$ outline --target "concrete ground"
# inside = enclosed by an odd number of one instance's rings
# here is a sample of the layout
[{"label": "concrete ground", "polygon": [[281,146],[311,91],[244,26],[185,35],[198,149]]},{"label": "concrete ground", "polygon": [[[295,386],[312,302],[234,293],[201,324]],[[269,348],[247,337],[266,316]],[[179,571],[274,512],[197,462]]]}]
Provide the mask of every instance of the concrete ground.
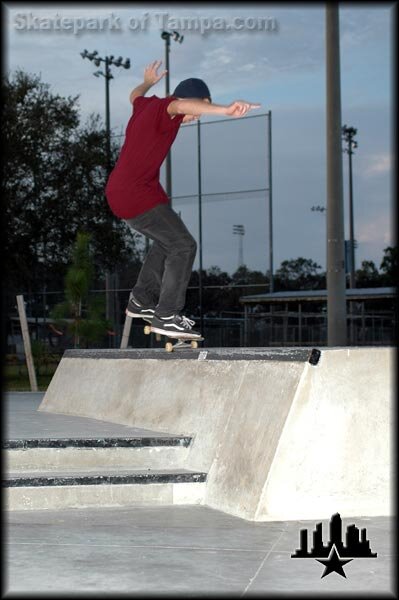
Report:
[{"label": "concrete ground", "polygon": [[8,513],[5,557],[8,593],[79,593],[84,592],[103,593],[196,595],[216,593],[241,596],[282,592],[287,593],[316,594],[336,592],[341,594],[356,593],[364,595],[388,593],[393,590],[392,572],[393,557],[389,539],[393,524],[389,517],[351,519],[359,527],[366,527],[372,550],[378,553],[377,559],[354,559],[344,567],[346,578],[334,572],[323,578],[324,566],[313,559],[294,559],[289,557],[299,545],[299,529],[306,527],[313,530],[315,522],[248,522],[203,506],[173,506],[159,507],[142,506],[133,508],[48,511],[17,511]]},{"label": "concrete ground", "polygon": [[[315,528],[315,521],[251,522],[202,506],[136,506],[127,508],[101,508],[58,510],[9,511],[5,515],[4,557],[5,597],[25,593],[30,595],[93,593],[97,596],[118,594],[135,595],[155,594],[192,596],[215,594],[245,596],[275,594],[357,594],[365,596],[396,593],[393,564],[395,549],[393,545],[394,519],[386,517],[363,517],[343,519],[344,526],[355,523],[358,528],[366,527],[372,551],[378,554],[377,558],[354,559],[344,566],[345,578],[334,572],[322,578],[324,566],[313,559],[294,559],[290,556],[299,547],[299,530],[305,528],[310,532]],[[24,406],[38,401],[41,396],[15,393],[7,396],[15,409],[8,433],[16,435],[23,422]],[[97,423],[97,427],[106,429],[107,434],[116,433],[113,425]],[[79,418],[79,433],[86,433],[83,420]],[[328,536],[328,521],[323,521],[323,535]],[[24,435],[30,434],[30,426],[26,421]]]},{"label": "concrete ground", "polygon": [[15,392],[4,394],[4,403],[6,415],[6,423],[5,434],[7,439],[50,438],[84,438],[88,436],[93,437],[134,437],[138,435],[156,437],[164,436],[163,432],[155,432],[144,429],[106,422],[99,420],[65,415],[37,412],[43,398],[44,392]]}]

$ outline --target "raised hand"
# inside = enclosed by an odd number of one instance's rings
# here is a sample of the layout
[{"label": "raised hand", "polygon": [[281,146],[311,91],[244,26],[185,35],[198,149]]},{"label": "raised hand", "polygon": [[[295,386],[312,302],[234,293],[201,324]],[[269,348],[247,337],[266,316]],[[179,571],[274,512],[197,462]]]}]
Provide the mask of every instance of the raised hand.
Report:
[{"label": "raised hand", "polygon": [[158,74],[158,70],[163,61],[155,61],[149,65],[145,68],[144,75],[144,83],[150,86],[155,85],[158,81],[164,77],[167,72],[166,70]]},{"label": "raised hand", "polygon": [[226,108],[225,113],[227,116],[238,117],[242,117],[250,110],[258,108],[262,105],[261,104],[248,102],[246,101],[238,100],[233,102]]}]

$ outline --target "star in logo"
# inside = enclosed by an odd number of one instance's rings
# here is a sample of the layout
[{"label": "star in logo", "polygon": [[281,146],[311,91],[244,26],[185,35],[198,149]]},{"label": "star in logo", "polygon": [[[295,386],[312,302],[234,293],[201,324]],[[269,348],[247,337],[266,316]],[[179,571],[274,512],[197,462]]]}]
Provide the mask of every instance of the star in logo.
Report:
[{"label": "star in logo", "polygon": [[322,578],[333,572],[336,572],[342,576],[346,578],[343,568],[344,565],[352,561],[352,559],[346,560],[342,560],[339,555],[335,545],[334,543],[329,554],[328,559],[321,560],[316,558],[317,561],[326,566],[326,567],[321,577]]}]

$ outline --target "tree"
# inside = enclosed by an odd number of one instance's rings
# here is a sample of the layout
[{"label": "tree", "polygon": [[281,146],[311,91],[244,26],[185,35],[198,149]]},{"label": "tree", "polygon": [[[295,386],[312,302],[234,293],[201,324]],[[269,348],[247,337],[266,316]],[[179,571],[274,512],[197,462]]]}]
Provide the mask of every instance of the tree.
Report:
[{"label": "tree", "polygon": [[364,260],[361,264],[361,268],[356,271],[356,285],[358,288],[377,287],[381,286],[381,277],[378,271],[374,262],[370,260]]},{"label": "tree", "polygon": [[[3,165],[2,192],[5,209],[5,230],[7,234],[5,244],[7,288],[11,291],[32,290],[42,286],[45,282],[58,288],[62,282],[67,267],[70,249],[80,229],[91,233],[95,259],[95,276],[101,279],[106,268],[114,268],[129,261],[134,255],[133,235],[122,221],[115,219],[109,209],[104,196],[106,173],[105,132],[98,115],[91,115],[85,124],[81,125],[77,101],[79,96],[64,98],[51,92],[50,87],[37,76],[17,71],[12,78],[4,77],[2,83],[3,105],[3,146],[5,150]],[[115,159],[118,150],[114,145],[112,151]]]},{"label": "tree", "polygon": [[268,279],[266,275],[260,271],[251,271],[246,265],[242,265],[232,274],[232,280],[233,284],[264,284],[268,283]]},{"label": "tree", "polygon": [[214,265],[207,269],[206,274],[207,285],[229,285],[232,280],[230,276],[227,272],[222,271],[219,267]]},{"label": "tree", "polygon": [[[55,205],[51,187],[51,176],[54,172],[54,168],[63,168],[59,148],[78,126],[78,116],[74,98],[63,99],[58,96],[51,96],[47,86],[41,83],[39,78],[18,71],[13,81],[3,80],[3,136],[5,151],[3,166],[2,191],[5,202],[5,221],[7,236],[5,243],[5,251],[8,258],[6,265],[7,281],[17,283],[24,282],[24,289],[32,284],[36,276],[39,263],[43,262],[45,253],[51,253],[51,231],[56,231],[59,235],[63,235],[64,227],[56,228],[53,214]],[[57,154],[59,159],[55,167],[51,164]]]},{"label": "tree", "polygon": [[281,290],[294,290],[321,289],[326,286],[325,278],[325,274],[317,272],[322,267],[312,260],[300,257],[296,259],[286,260],[281,263],[280,268],[276,271],[275,276],[276,286]]},{"label": "tree", "polygon": [[[231,278],[226,272],[222,272],[220,268],[215,265],[206,270],[202,269],[203,301],[203,314],[210,316],[215,316],[222,311],[229,310],[231,298],[231,290],[219,286],[226,286],[231,284]],[[198,289],[189,289],[187,296],[187,308],[193,314],[198,314],[199,310],[199,296]],[[199,271],[193,271],[190,280],[189,287],[199,288]],[[214,287],[206,287],[208,286],[216,286]]]},{"label": "tree", "polygon": [[50,315],[55,321],[57,326],[65,328],[73,335],[75,348],[80,347],[82,343],[96,342],[102,339],[111,325],[104,318],[105,307],[103,298],[90,297],[89,292],[94,270],[93,260],[90,250],[90,235],[79,231],[73,251],[72,261],[65,278],[65,302],[56,305]]},{"label": "tree", "polygon": [[389,286],[397,286],[399,273],[398,266],[398,254],[397,247],[388,246],[388,247],[384,249],[384,255],[380,267],[381,272],[382,270],[381,281],[382,285]]}]

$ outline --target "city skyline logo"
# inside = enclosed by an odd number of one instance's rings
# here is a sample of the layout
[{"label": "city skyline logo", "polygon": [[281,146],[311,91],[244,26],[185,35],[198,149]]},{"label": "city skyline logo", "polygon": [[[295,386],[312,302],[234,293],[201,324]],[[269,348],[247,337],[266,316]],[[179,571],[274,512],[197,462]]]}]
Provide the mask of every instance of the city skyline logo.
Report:
[{"label": "city skyline logo", "polygon": [[334,572],[346,578],[343,566],[350,562],[355,558],[377,558],[377,553],[371,552],[370,543],[367,537],[367,532],[365,527],[360,530],[353,524],[346,527],[346,545],[344,545],[342,538],[342,520],[339,513],[335,513],[331,518],[329,523],[330,539],[326,545],[323,544],[322,529],[322,523],[317,523],[313,533],[313,548],[308,552],[308,530],[304,529],[300,530],[300,546],[290,558],[313,558],[325,566],[324,571],[321,576],[322,578]]}]

